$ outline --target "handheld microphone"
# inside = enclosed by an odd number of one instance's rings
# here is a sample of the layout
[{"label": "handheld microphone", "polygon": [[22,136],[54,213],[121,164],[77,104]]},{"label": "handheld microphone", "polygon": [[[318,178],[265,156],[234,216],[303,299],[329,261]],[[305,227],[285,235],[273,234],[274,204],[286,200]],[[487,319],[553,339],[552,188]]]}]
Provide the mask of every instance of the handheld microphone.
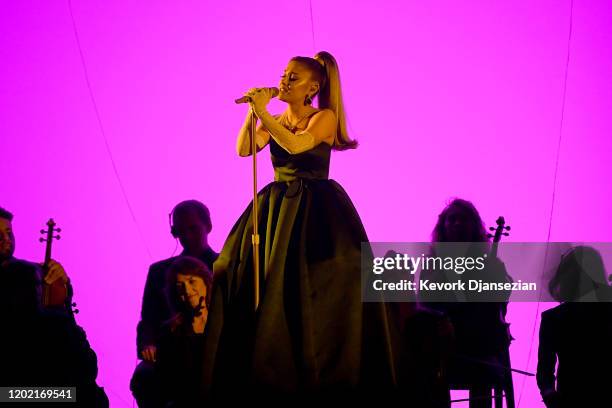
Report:
[{"label": "handheld microphone", "polygon": [[[251,98],[248,96],[244,96],[240,98],[235,100],[236,105],[237,104],[248,103],[251,101]],[[265,89],[270,90],[272,93],[272,98],[273,98],[277,97],[279,93],[279,89],[275,87],[271,87],[269,88],[262,88]]]}]

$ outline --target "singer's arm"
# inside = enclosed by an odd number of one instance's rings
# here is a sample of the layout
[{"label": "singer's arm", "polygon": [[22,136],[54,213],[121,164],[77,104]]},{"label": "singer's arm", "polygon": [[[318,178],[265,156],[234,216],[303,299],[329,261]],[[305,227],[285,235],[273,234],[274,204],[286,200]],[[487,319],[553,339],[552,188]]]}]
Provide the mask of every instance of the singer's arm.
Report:
[{"label": "singer's arm", "polygon": [[[252,155],[251,146],[250,130],[251,128],[251,112],[249,109],[247,116],[238,136],[236,148],[239,156],[246,157]],[[270,136],[266,130],[260,123],[256,130],[255,136],[258,152],[268,144]]]},{"label": "singer's arm", "polygon": [[298,132],[294,134],[279,123],[276,120],[264,107],[255,107],[255,111],[263,125],[268,131],[273,139],[284,149],[291,154],[298,154],[312,149],[324,141],[332,146],[337,125],[336,117],[332,110],[326,109],[315,114],[310,121],[306,129]]}]

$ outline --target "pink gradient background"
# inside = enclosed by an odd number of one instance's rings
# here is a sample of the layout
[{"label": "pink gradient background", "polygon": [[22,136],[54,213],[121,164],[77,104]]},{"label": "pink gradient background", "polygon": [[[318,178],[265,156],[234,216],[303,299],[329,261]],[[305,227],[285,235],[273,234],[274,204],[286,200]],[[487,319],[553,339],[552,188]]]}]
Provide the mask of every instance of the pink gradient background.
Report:
[{"label": "pink gradient background", "polygon": [[[328,49],[339,61],[350,129],[362,144],[358,150],[333,155],[331,177],[340,182],[352,197],[372,241],[427,241],[439,210],[455,195],[473,201],[490,224],[502,213],[512,227],[511,241],[547,241],[567,53],[570,1],[452,2],[312,1],[314,39],[308,1],[147,1],[73,1],[74,16],[101,122],[136,220],[130,213],[109,158],[87,86],[67,1],[34,1],[3,1],[0,19],[0,163],[0,205],[16,213],[17,257],[40,261],[45,250],[37,241],[38,231],[51,215],[65,231],[55,247],[55,258],[64,264],[72,279],[81,313],[77,316],[99,358],[100,380],[115,407],[133,406],[128,384],[135,364],[135,330],[148,263],[171,256],[176,245],[169,233],[167,214],[176,202],[191,197],[206,202],[213,214],[212,246],[219,251],[231,226],[250,200],[250,160],[235,155],[235,139],[246,109],[231,102],[250,86],[275,86],[288,58]],[[612,149],[612,4],[607,1],[575,2],[565,113],[551,233],[551,241],[611,241],[610,202],[612,195],[609,160]],[[512,304],[509,317],[516,340],[511,347],[514,366],[535,372],[538,333],[531,344],[536,305]],[[542,407],[534,378],[514,378],[520,407]],[[260,160],[260,188],[273,178],[267,149]],[[278,112],[283,106],[273,101],[270,111]]]}]

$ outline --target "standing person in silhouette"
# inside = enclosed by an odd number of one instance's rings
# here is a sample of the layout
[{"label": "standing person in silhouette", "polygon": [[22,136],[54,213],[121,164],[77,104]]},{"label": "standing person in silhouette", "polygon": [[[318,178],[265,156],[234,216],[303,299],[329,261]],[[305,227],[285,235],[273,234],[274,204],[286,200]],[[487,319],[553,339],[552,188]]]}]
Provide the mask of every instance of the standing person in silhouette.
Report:
[{"label": "standing person in silhouette", "polygon": [[609,347],[612,343],[612,291],[607,282],[603,261],[600,254],[593,247],[579,246],[570,250],[562,259],[554,276],[549,284],[550,294],[562,304],[542,313],[539,338],[537,377],[537,383],[547,408],[586,407],[598,407],[610,400],[610,393],[612,358]]},{"label": "standing person in silhouette", "polygon": [[[160,392],[159,376],[155,368],[157,356],[158,343],[163,323],[172,317],[177,306],[169,303],[166,294],[167,270],[175,260],[176,256],[155,263],[150,266],[145,286],[142,304],[141,319],[137,327],[137,348],[138,358],[142,360],[136,368],[130,384],[130,388],[140,408],[158,407],[161,399]],[[169,215],[171,235],[178,240],[183,248],[181,255],[186,255],[201,260],[211,271],[218,254],[208,245],[208,236],[212,228],[212,224],[209,210],[204,204],[196,200],[186,200],[177,204]]]},{"label": "standing person in silhouette", "polygon": [[[222,395],[237,395],[236,390],[248,390],[250,395],[264,395],[273,399],[345,394],[351,396],[359,389],[390,386],[393,382],[392,364],[388,330],[383,304],[361,303],[361,243],[368,240],[360,218],[347,193],[336,181],[328,179],[331,151],[354,149],[358,143],[347,134],[337,61],[330,53],[321,52],[313,57],[293,57],[281,75],[279,99],[288,105],[283,113],[273,116],[266,110],[272,94],[269,88],[250,89],[247,95],[260,122],[255,135],[258,150],[269,144],[275,180],[259,192],[260,279],[261,295],[258,311],[254,311],[252,235],[252,205],[248,206],[233,227],[215,264],[215,284],[210,313],[210,330],[207,335],[207,358],[214,363],[213,387]],[[251,155],[249,131],[251,121],[249,115],[238,136],[237,149],[241,156]],[[318,97],[318,109],[311,104]]]},{"label": "standing person in silhouette", "polygon": [[[448,380],[451,389],[470,389],[470,408],[487,408],[492,406],[491,390],[495,387],[501,387],[508,376],[508,348],[512,339],[505,318],[507,307],[507,298],[500,302],[480,302],[478,295],[470,292],[451,292],[432,295],[419,291],[420,299],[426,307],[439,311],[446,315],[452,324],[455,342],[454,355],[449,363]],[[479,213],[471,202],[461,199],[453,199],[440,214],[432,234],[432,256],[481,256],[490,251],[489,238]],[[422,271],[421,277],[440,282],[455,280],[475,279],[484,275],[488,280],[511,281],[503,263],[497,259],[487,258],[486,265],[480,276],[470,276],[470,272],[460,275],[452,271]],[[446,243],[465,243],[465,246],[458,244],[447,245]],[[441,251],[451,251],[447,255]]]}]

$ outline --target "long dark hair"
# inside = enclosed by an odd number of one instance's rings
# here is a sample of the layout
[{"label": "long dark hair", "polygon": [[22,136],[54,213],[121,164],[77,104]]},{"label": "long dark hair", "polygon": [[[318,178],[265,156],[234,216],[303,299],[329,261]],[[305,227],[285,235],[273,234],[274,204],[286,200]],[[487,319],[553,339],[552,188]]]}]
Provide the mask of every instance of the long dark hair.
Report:
[{"label": "long dark hair", "polygon": [[358,145],[357,141],[349,137],[346,124],[346,118],[343,101],[341,87],[339,70],[337,62],[331,54],[325,51],[321,51],[314,56],[314,58],[299,56],[292,58],[291,61],[295,61],[303,64],[308,68],[312,75],[314,80],[319,83],[318,100],[318,105],[319,109],[330,109],[335,113],[337,121],[337,128],[333,146],[335,150],[355,149]]},{"label": "long dark hair", "polygon": [[471,202],[463,199],[455,198],[446,206],[438,216],[438,219],[431,236],[432,242],[449,242],[445,226],[446,220],[449,212],[454,209],[457,209],[464,214],[466,214],[467,218],[472,224],[472,236],[467,238],[467,242],[489,242],[489,238],[480,214]]}]

